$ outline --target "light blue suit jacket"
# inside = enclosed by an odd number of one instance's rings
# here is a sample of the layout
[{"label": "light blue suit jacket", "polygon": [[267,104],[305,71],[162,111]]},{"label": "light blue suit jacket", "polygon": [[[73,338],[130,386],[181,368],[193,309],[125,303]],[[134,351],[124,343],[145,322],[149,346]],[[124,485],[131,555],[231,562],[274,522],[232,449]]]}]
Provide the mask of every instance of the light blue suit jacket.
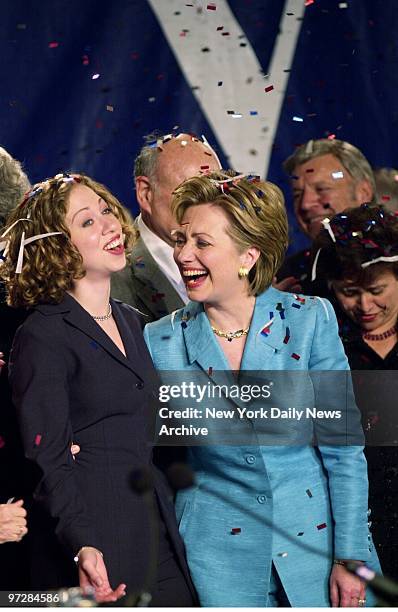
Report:
[{"label": "light blue suit jacket", "polygon": [[[362,560],[375,569],[380,569],[368,528],[368,488],[366,463],[361,445],[330,444],[312,445],[307,420],[305,425],[287,424],[283,431],[274,431],[275,445],[257,444],[190,446],[189,459],[195,473],[196,485],[177,494],[176,509],[181,534],[185,542],[189,566],[202,606],[267,606],[271,566],[273,561],[292,607],[330,606],[328,582],[333,558]],[[295,384],[292,372],[349,370],[349,366],[339,337],[333,308],[327,300],[293,295],[270,288],[257,298],[240,370],[286,370],[286,389]],[[191,302],[184,308],[146,327],[144,335],[155,365],[159,371],[200,372],[210,381],[222,383],[229,365],[212,331],[202,305]],[[333,404],[341,389],[329,384],[324,389],[315,381],[312,386],[318,409]],[[340,397],[352,404],[350,387]],[[296,403],[301,403],[300,391],[295,394]],[[316,548],[320,554],[316,554],[304,546]],[[356,439],[348,432],[346,441]],[[368,606],[373,599],[368,594]]]}]

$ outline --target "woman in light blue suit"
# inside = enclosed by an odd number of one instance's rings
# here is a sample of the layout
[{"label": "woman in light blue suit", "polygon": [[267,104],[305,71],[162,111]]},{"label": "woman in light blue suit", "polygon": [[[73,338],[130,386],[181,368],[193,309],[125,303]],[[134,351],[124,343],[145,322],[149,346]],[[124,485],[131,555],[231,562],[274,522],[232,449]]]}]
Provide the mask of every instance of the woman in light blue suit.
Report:
[{"label": "woman in light blue suit", "polygon": [[[252,371],[283,371],[284,394],[272,395],[272,403],[235,400],[227,405],[236,407],[236,415],[229,423],[230,432],[235,432],[239,420],[240,446],[220,436],[223,446],[215,444],[210,430],[208,444],[191,446],[188,450],[190,464],[195,473],[195,485],[177,494],[176,508],[190,569],[202,606],[326,606],[359,607],[366,604],[365,586],[345,569],[346,560],[357,560],[379,569],[367,524],[368,485],[366,464],[362,450],[362,435],[355,437],[356,412],[350,425],[344,418],[344,432],[335,431],[316,446],[311,444],[312,435],[325,435],[325,419],[293,418],[272,422],[268,435],[265,419],[240,419],[238,409],[285,405],[335,407],[343,378],[323,383],[316,371],[345,371],[349,369],[338,335],[335,315],[328,301],[279,292],[270,285],[282,261],[289,237],[282,193],[273,185],[254,178],[215,173],[187,180],[176,190],[173,207],[180,227],[175,233],[175,255],[191,301],[186,307],[146,327],[144,336],[158,371],[176,371],[176,380],[184,373],[202,377],[210,387],[227,379],[236,383]],[[172,400],[170,408],[183,406],[180,400]],[[348,405],[353,406],[348,386]]]}]

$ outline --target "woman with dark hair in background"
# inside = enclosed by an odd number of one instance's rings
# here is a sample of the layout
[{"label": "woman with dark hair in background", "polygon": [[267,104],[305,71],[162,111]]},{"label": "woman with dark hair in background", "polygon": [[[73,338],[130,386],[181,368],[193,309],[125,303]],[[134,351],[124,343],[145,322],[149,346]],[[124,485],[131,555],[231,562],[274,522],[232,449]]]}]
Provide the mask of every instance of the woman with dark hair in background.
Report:
[{"label": "woman with dark hair in background", "polygon": [[324,223],[324,227],[314,245],[314,257],[313,276],[319,275],[327,280],[334,292],[341,336],[353,375],[357,402],[361,410],[367,445],[366,452],[368,462],[372,532],[384,573],[398,580],[398,412],[397,408],[398,386],[398,331],[397,327],[398,307],[398,217],[381,206],[365,205],[358,208],[349,208]]}]

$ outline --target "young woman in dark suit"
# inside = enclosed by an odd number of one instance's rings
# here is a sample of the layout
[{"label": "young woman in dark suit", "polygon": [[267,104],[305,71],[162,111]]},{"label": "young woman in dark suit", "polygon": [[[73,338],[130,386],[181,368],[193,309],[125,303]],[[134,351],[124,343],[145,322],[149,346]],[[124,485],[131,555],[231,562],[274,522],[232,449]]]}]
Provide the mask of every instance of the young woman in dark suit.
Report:
[{"label": "young woman in dark suit", "polygon": [[[97,601],[115,601],[125,594],[132,595],[131,605],[146,591],[152,595],[152,606],[191,606],[195,598],[167,490],[151,462],[151,425],[157,386],[156,375],[142,336],[140,317],[131,307],[110,299],[110,275],[126,266],[125,250],[132,246],[134,231],[122,206],[103,186],[84,176],[59,175],[34,187],[10,217],[2,238],[7,253],[2,268],[10,306],[31,308],[32,312],[16,334],[10,361],[11,382],[26,455],[36,468],[35,509],[31,518],[37,541],[35,565],[31,588],[46,589],[77,584],[94,586]],[[140,488],[132,477],[134,470],[144,470],[147,482]],[[81,451],[74,461],[70,451],[72,441],[80,445]]]}]

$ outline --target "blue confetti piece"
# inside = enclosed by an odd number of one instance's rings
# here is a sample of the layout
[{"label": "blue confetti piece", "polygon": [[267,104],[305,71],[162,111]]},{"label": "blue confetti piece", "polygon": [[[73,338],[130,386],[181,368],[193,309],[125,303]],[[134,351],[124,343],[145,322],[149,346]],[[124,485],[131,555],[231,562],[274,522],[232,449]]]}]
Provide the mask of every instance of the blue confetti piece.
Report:
[{"label": "blue confetti piece", "polygon": [[302,308],[301,307],[301,305],[299,304],[294,303],[293,302],[292,307],[294,307],[298,309]]}]

